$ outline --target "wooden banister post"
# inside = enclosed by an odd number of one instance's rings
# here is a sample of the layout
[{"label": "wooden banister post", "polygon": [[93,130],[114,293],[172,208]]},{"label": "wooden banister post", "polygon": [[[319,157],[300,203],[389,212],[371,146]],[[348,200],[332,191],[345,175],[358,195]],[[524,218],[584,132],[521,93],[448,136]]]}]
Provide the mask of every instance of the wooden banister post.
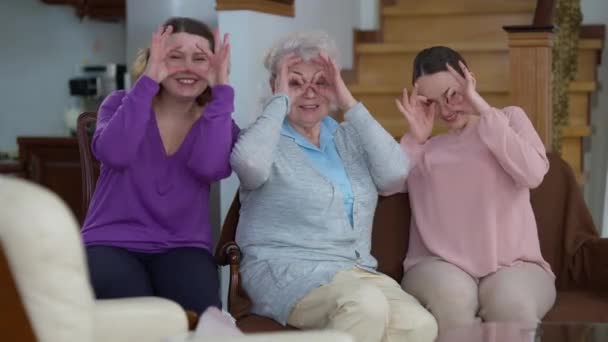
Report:
[{"label": "wooden banister post", "polygon": [[552,60],[553,30],[552,26],[544,27],[512,27],[504,27],[508,34],[510,61],[510,92],[513,103],[523,108],[529,116],[547,150],[550,151],[552,146],[552,129],[553,125],[552,106]]}]

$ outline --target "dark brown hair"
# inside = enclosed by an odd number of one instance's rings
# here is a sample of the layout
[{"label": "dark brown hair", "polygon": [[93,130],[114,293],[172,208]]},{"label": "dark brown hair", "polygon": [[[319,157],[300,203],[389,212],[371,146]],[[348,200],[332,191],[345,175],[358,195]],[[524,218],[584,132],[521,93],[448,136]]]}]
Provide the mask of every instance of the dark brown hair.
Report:
[{"label": "dark brown hair", "polygon": [[460,75],[464,77],[464,73],[458,62],[461,61],[468,68],[467,64],[463,57],[457,52],[449,47],[441,46],[436,46],[422,50],[416,56],[413,65],[412,84],[414,84],[417,79],[425,75],[428,75],[443,71],[448,71],[446,64],[448,64],[457,71]]},{"label": "dark brown hair", "polygon": [[[171,17],[161,25],[165,28],[169,26],[173,27],[173,33],[187,33],[203,37],[209,42],[210,50],[214,52],[214,36],[212,31],[205,23],[191,18],[183,17]],[[134,81],[142,75],[146,68],[150,53],[149,47],[139,51],[133,64],[131,74]],[[207,87],[203,93],[197,97],[196,101],[199,105],[203,106],[211,100],[211,88]]]}]

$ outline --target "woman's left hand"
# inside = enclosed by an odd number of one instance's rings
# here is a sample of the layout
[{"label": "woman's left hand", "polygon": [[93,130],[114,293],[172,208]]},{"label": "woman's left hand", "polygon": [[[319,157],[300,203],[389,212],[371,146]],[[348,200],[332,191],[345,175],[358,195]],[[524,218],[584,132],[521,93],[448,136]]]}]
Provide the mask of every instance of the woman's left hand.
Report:
[{"label": "woman's left hand", "polygon": [[220,37],[219,31],[217,29],[214,33],[214,50],[213,52],[208,48],[197,45],[198,48],[204,52],[208,59],[209,63],[209,69],[207,75],[207,82],[211,87],[217,84],[227,84],[229,83],[230,49],[229,34],[224,34],[223,41]]},{"label": "woman's left hand", "polygon": [[472,72],[470,72],[466,66],[462,61],[459,61],[459,65],[464,74],[464,77],[457,72],[451,65],[447,64],[446,65],[450,73],[456,80],[460,86],[459,92],[464,95],[478,113],[481,114],[487,111],[491,107],[476,90],[476,80]]},{"label": "woman's left hand", "polygon": [[322,53],[320,53],[313,61],[323,67],[325,74],[328,79],[330,91],[338,106],[343,111],[347,111],[358,103],[357,102],[352,95],[341,76],[340,69],[334,59]]}]

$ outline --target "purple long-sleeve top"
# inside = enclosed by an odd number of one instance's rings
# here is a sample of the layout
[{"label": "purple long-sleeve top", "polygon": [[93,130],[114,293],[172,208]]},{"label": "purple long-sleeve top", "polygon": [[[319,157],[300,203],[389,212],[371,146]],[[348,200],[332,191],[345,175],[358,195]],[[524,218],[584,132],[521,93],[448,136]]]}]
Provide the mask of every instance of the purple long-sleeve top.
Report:
[{"label": "purple long-sleeve top", "polygon": [[212,250],[212,237],[208,209],[210,184],[230,176],[232,171],[229,162],[229,156],[240,130],[230,116],[234,109],[234,91],[229,85],[217,85],[212,88],[212,100],[206,106],[202,115],[193,125],[179,148],[172,155],[166,155],[152,106],[152,100],[159,90],[159,84],[143,75],[130,91],[116,91],[105,99],[98,112],[97,126],[92,141],[92,153],[101,163],[101,173],[84,224],[82,235],[86,245],[100,245],[121,247],[140,252],[160,252],[177,247],[198,247]]}]

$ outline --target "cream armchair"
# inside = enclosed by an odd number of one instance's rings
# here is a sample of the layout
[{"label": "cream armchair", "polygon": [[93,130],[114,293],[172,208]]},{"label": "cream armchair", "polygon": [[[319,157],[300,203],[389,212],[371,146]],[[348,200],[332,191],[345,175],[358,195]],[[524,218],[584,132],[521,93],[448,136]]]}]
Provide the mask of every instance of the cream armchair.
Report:
[{"label": "cream armchair", "polygon": [[[95,300],[89,281],[84,251],[75,219],[57,196],[39,186],[14,178],[0,176],[0,253],[3,252],[10,274],[1,274],[3,284],[7,283],[6,279],[12,277],[33,334],[38,341],[163,341],[169,337],[187,332],[188,326],[186,314],[178,304],[165,299],[151,297],[113,300]],[[1,296],[9,296],[3,287]],[[10,337],[10,331],[4,330],[1,334],[7,333]],[[16,325],[6,329],[19,329]]]},{"label": "cream armchair", "polygon": [[187,316],[178,304],[165,299],[153,297],[107,300],[95,300],[89,281],[84,251],[75,219],[56,195],[34,184],[21,180],[0,175],[0,335],[2,340],[27,342],[32,341],[66,342],[109,341],[116,342],[129,341],[204,342],[353,342],[352,338],[344,333],[332,331],[318,331],[256,334],[249,336],[197,336],[197,332],[188,331]]}]

